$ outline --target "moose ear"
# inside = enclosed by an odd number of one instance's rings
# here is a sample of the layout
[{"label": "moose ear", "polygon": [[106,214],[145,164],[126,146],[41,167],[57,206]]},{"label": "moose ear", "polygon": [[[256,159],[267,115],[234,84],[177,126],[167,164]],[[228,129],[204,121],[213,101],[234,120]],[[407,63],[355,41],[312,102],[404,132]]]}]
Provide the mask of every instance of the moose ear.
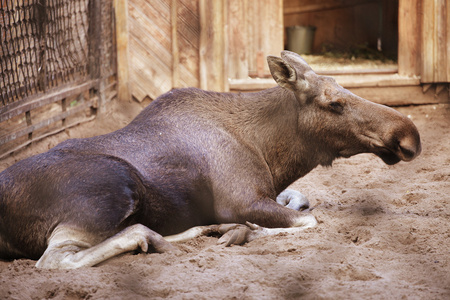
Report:
[{"label": "moose ear", "polygon": [[286,88],[293,91],[303,90],[308,87],[308,83],[305,78],[303,73],[298,72],[298,71],[293,65],[289,63],[284,59],[279,57],[273,56],[268,56],[267,59],[270,71],[273,77],[279,86]]},{"label": "moose ear", "polygon": [[274,56],[268,56],[267,59],[270,71],[272,75],[275,80],[280,86],[285,88],[292,89],[297,79],[297,75],[294,69],[290,66],[281,58]]},{"label": "moose ear", "polygon": [[287,62],[289,64],[296,69],[298,74],[304,74],[308,72],[310,72],[314,73],[314,72],[305,60],[298,54],[297,53],[285,50],[281,52],[281,58]]}]

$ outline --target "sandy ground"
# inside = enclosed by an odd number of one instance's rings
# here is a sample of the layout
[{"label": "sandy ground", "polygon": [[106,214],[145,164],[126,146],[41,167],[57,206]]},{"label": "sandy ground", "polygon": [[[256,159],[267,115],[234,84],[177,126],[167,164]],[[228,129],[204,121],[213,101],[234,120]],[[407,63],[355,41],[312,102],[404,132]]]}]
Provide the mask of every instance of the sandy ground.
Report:
[{"label": "sandy ground", "polygon": [[[263,299],[450,299],[450,105],[431,105],[418,107],[398,108],[401,112],[411,117],[421,132],[423,147],[422,155],[412,162],[388,166],[375,156],[363,155],[336,161],[332,168],[318,168],[291,186],[305,193],[314,207],[313,213],[319,221],[319,225],[300,234],[282,234],[257,240],[242,246],[223,247],[216,245],[217,239],[213,237],[202,237],[177,245],[182,251],[177,254],[125,254],[95,267],[61,271],[35,269],[35,261],[23,259],[10,262],[0,261],[0,299]],[[137,103],[116,106],[102,119],[70,130],[40,142],[0,162],[0,170],[25,157],[48,149],[70,137],[88,136],[108,132],[126,124],[141,109]]]}]

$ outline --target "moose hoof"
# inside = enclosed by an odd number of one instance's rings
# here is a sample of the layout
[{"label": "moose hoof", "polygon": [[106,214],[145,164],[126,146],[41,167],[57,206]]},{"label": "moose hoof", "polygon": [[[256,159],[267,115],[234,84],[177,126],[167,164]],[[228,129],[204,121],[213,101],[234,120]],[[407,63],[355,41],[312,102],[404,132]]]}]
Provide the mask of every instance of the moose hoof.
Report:
[{"label": "moose hoof", "polygon": [[253,240],[259,236],[258,234],[263,228],[257,225],[247,222],[246,225],[240,224],[228,224],[214,225],[208,228],[208,234],[215,233],[222,235],[219,239],[218,243],[226,246],[237,245],[241,245],[245,243]]},{"label": "moose hoof", "polygon": [[170,243],[165,240],[162,236],[146,227],[140,224],[136,224],[126,229],[125,230],[124,235],[128,236],[136,242],[138,247],[144,252],[148,252],[149,244],[153,247],[156,252],[162,253],[171,251],[175,251],[178,249]]},{"label": "moose hoof", "polygon": [[286,189],[277,196],[276,201],[278,203],[286,207],[297,211],[304,210],[309,208],[309,202],[307,198],[302,194],[299,192],[295,190],[290,189]]}]

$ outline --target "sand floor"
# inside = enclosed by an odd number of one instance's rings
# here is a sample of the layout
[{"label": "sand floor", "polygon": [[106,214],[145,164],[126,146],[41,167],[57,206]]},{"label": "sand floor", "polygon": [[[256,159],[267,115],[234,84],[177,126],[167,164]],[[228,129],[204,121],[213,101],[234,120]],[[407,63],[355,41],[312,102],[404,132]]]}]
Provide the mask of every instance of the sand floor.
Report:
[{"label": "sand floor", "polygon": [[[0,260],[0,299],[267,299],[450,299],[450,106],[443,104],[398,108],[403,114],[409,115],[418,127],[422,137],[423,149],[422,155],[412,162],[388,166],[375,156],[366,154],[336,161],[331,169],[319,167],[303,178],[294,183],[292,187],[304,193],[315,208],[313,212],[319,222],[319,226],[297,234],[285,234],[259,239],[242,246],[223,247],[216,244],[217,239],[213,237],[202,237],[176,244],[182,251],[176,254],[126,254],[94,267],[71,270],[41,270],[34,267],[35,261],[24,259],[9,262]],[[0,161],[0,171],[18,160],[53,147],[59,142],[71,137],[89,136],[108,132],[125,125],[142,108],[136,103],[121,105],[115,103],[107,115],[100,119],[44,140],[14,155]]]}]

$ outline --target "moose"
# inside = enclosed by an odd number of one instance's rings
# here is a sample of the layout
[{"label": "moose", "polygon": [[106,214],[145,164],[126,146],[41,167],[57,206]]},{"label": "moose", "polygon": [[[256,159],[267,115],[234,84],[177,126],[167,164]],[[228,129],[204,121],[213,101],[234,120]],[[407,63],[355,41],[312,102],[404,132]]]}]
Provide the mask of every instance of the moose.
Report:
[{"label": "moose", "polygon": [[176,89],[163,94],[149,105],[128,126],[108,134],[87,138],[66,140],[48,151],[18,162],[0,173],[0,259],[28,258],[38,260],[35,267],[68,269],[95,265],[119,254],[131,251],[176,251],[172,242],[207,234],[221,235],[219,242],[228,245],[249,242],[257,238],[283,232],[297,232],[314,226],[318,223],[308,207],[308,201],[300,194],[287,189],[289,185],[319,165],[330,166],[335,158],[346,158],[361,153],[373,153],[389,165],[412,160],[422,152],[419,133],[412,121],[393,109],[358,97],[342,87],[332,78],[316,74],[300,55],[284,50],[280,57],[268,56],[268,66],[277,86],[263,91],[248,93],[220,93],[191,88]]}]

